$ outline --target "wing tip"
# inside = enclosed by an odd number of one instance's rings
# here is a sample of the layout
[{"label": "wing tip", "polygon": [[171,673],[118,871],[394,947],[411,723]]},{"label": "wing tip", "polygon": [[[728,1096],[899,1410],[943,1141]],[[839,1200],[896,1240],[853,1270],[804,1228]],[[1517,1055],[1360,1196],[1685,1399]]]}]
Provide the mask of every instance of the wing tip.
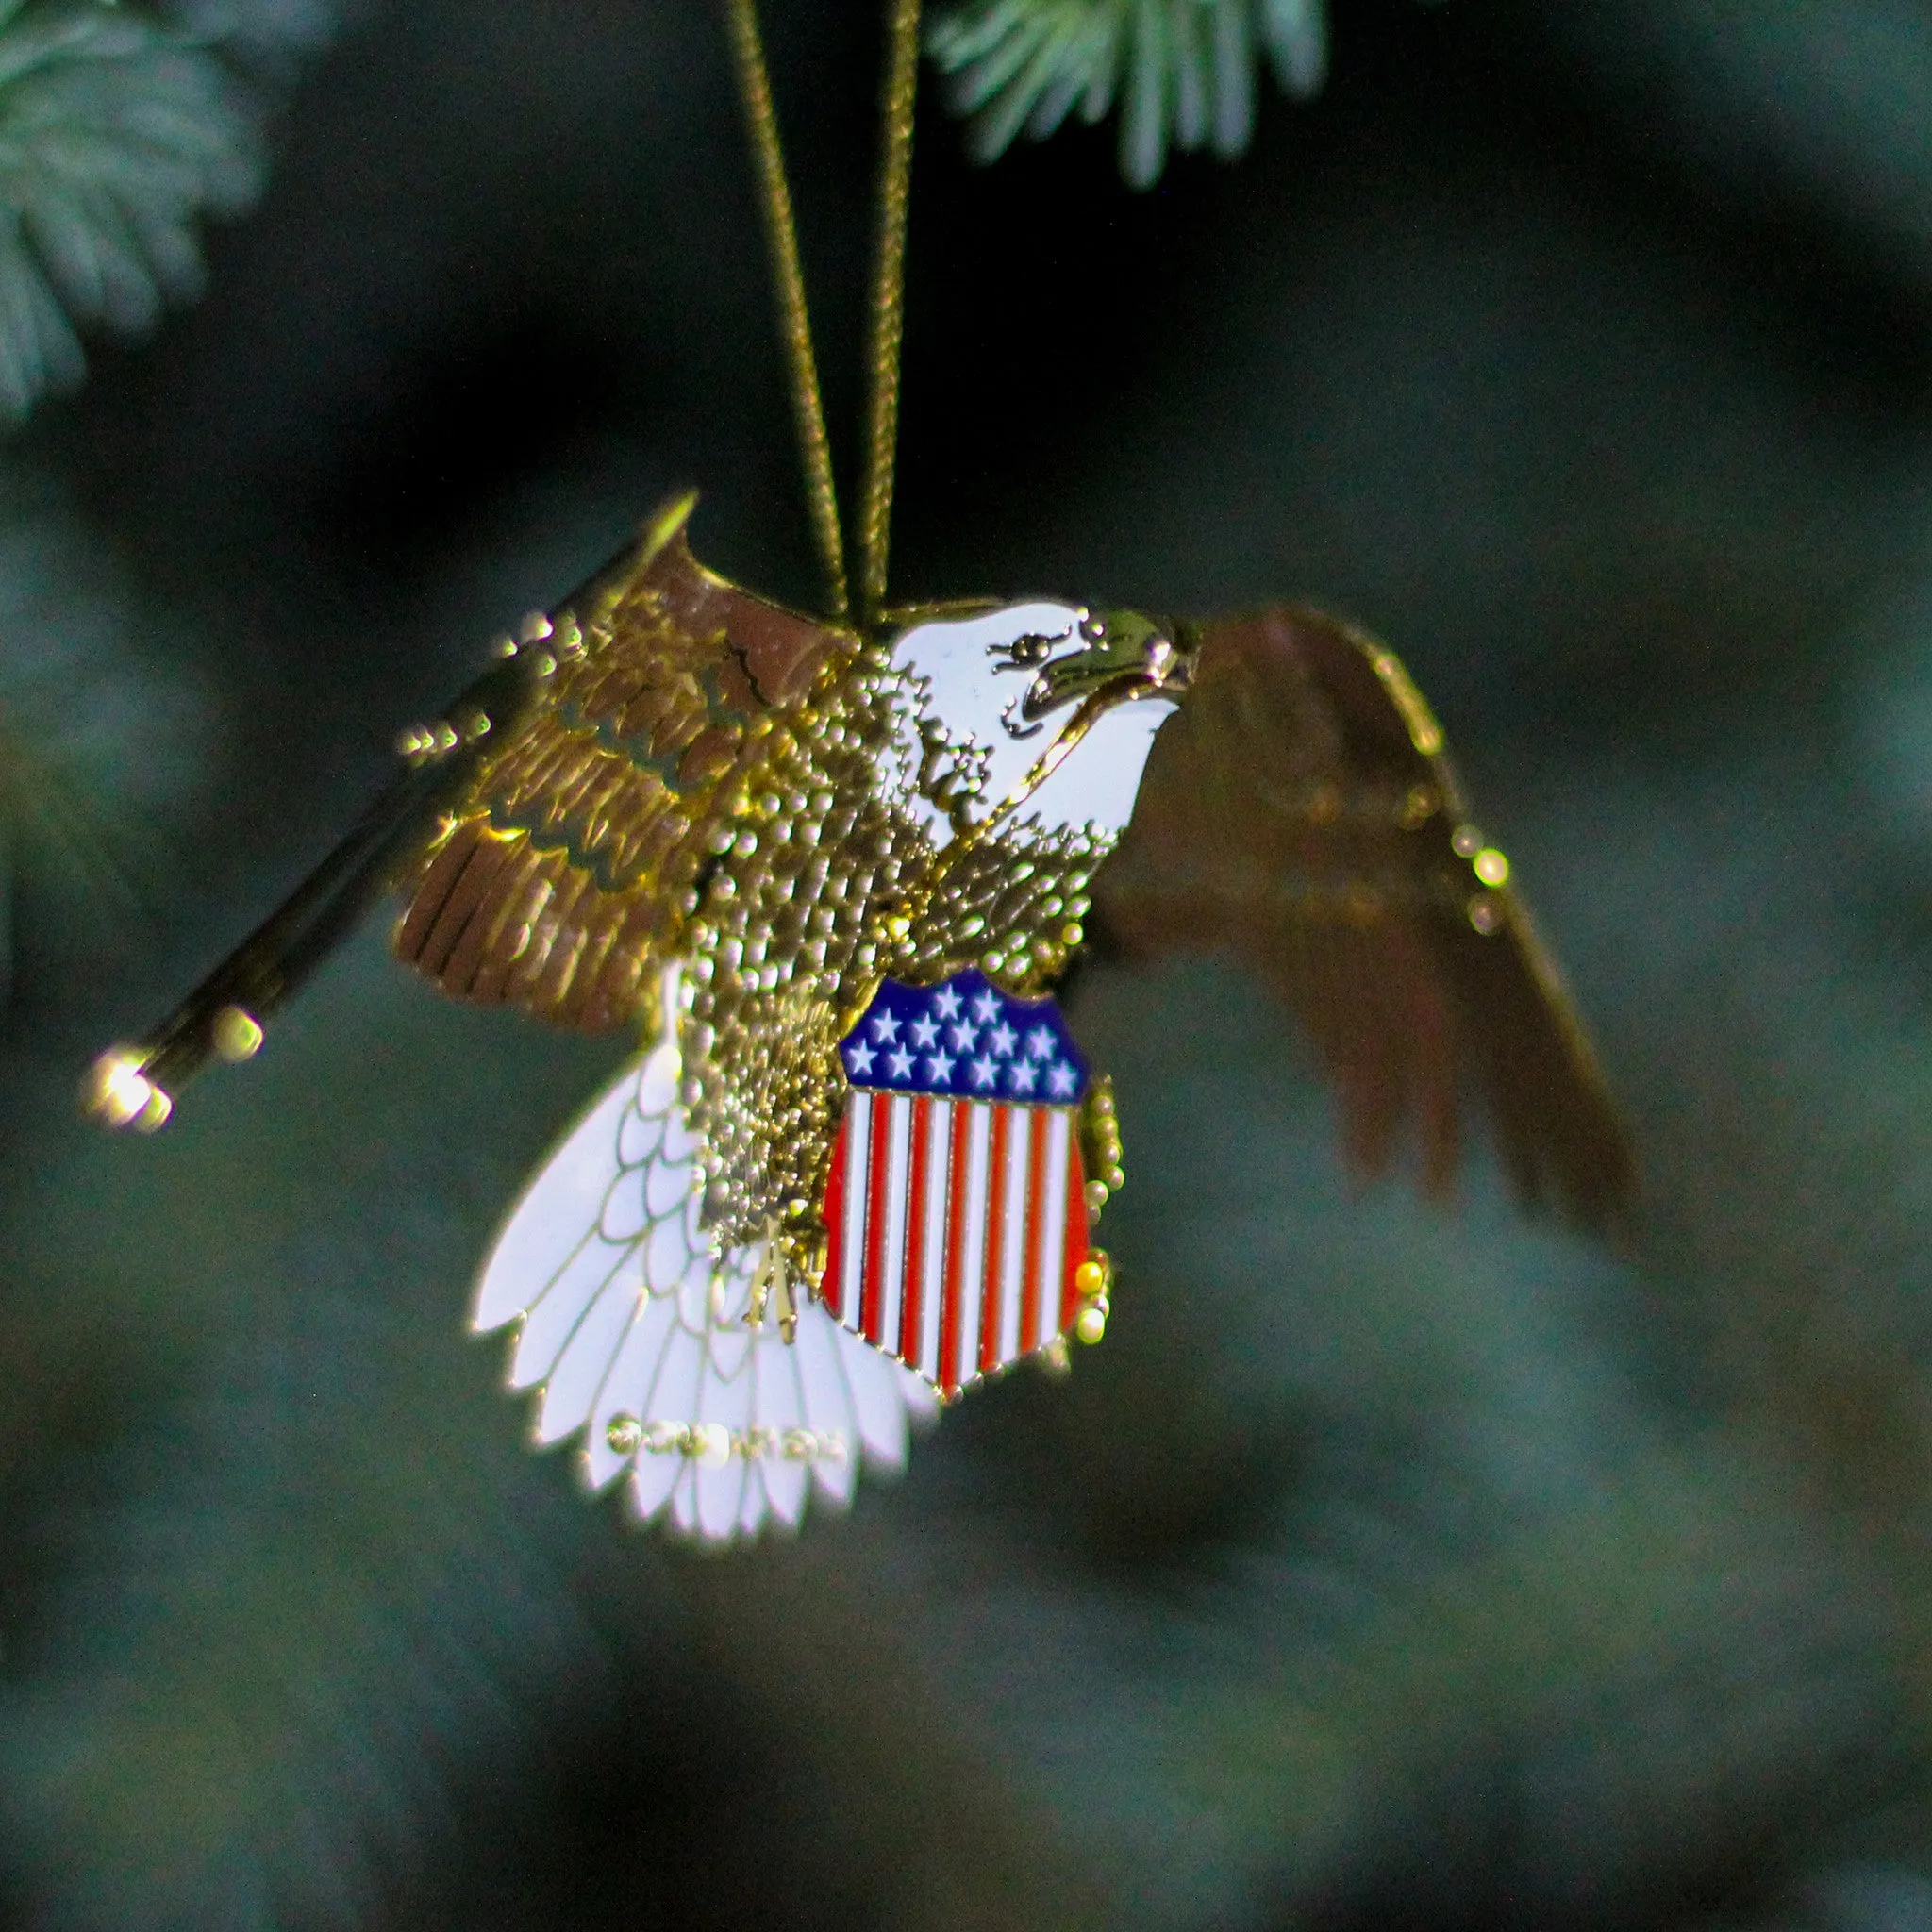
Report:
[{"label": "wing tip", "polygon": [[667,547],[683,536],[700,500],[701,493],[697,486],[687,484],[680,486],[665,496],[640,525],[638,545],[630,560],[631,569],[641,574],[651,566]]},{"label": "wing tip", "polygon": [[1520,1079],[1506,1092],[1497,1068],[1492,1077],[1491,1102],[1501,1135],[1511,1100],[1540,1100],[1549,1109],[1544,1132],[1534,1136],[1525,1153],[1547,1176],[1556,1208],[1568,1220],[1621,1248],[1632,1240],[1642,1197],[1636,1135],[1618,1102],[1595,1045],[1562,973],[1520,893],[1508,887],[1503,895],[1510,953],[1529,986],[1531,1008],[1550,1030],[1550,1056],[1567,1075],[1559,1098],[1538,1092],[1544,1082]]}]

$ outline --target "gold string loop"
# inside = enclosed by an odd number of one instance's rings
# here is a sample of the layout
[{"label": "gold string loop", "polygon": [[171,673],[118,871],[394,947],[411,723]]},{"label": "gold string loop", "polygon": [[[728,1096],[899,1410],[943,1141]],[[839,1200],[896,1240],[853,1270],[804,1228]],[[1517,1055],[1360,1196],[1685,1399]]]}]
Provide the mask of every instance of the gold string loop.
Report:
[{"label": "gold string loop", "polygon": [[904,310],[904,280],[914,111],[917,84],[921,0],[891,0],[886,69],[881,99],[882,135],[877,210],[878,223],[869,367],[871,389],[859,554],[859,605],[861,620],[870,627],[880,624],[886,605],[887,566],[897,440]]},{"label": "gold string loop", "polygon": [[794,416],[812,530],[827,582],[830,616],[843,618],[849,608],[843,539],[841,531],[829,446],[808,317],[791,201],[754,0],[725,0],[743,108],[757,167],[781,333],[789,362]]}]

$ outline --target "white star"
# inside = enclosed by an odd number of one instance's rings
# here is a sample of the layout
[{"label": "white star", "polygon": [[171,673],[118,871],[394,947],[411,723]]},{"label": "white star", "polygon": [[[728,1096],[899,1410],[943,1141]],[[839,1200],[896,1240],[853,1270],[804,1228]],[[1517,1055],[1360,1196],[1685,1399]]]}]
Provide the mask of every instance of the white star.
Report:
[{"label": "white star", "polygon": [[896,1079],[909,1078],[914,1056],[902,1048],[896,1048],[890,1054],[890,1077]]},{"label": "white star", "polygon": [[951,1083],[954,1058],[944,1054],[935,1053],[927,1058],[928,1078],[936,1084],[942,1085]]},{"label": "white star", "polygon": [[987,1057],[973,1060],[971,1068],[973,1083],[978,1089],[991,1089],[995,1084],[996,1071],[992,1060]]},{"label": "white star", "polygon": [[1001,1008],[998,996],[989,989],[982,992],[973,1004],[972,1012],[981,1024],[990,1024],[999,1017]]},{"label": "white star", "polygon": [[1048,1087],[1051,1094],[1059,1098],[1071,1098],[1076,1084],[1076,1071],[1070,1063],[1060,1062],[1051,1067],[1048,1073]]},{"label": "white star", "polygon": [[934,1045],[939,1034],[939,1024],[930,1016],[923,1015],[913,1022],[912,1028],[913,1041],[916,1045],[928,1048]]},{"label": "white star", "polygon": [[854,1041],[847,1047],[846,1058],[849,1070],[854,1075],[862,1076],[870,1075],[875,1056],[874,1050],[859,1041]]},{"label": "white star", "polygon": [[947,1027],[947,1040],[956,1053],[971,1052],[975,1044],[977,1028],[962,1024]]},{"label": "white star", "polygon": [[1054,1036],[1050,1028],[1042,1024],[1036,1027],[1026,1038],[1026,1050],[1030,1058],[1045,1059],[1051,1057],[1056,1043]]},{"label": "white star", "polygon": [[957,1018],[961,1003],[960,995],[954,986],[948,985],[940,990],[934,998],[934,1005],[941,1018],[950,1022]]},{"label": "white star", "polygon": [[991,1031],[989,1041],[991,1052],[1001,1058],[1012,1056],[1016,1043],[1016,1036],[1013,1029],[1003,1022]]},{"label": "white star", "polygon": [[1015,1061],[1008,1069],[1009,1086],[1012,1092],[1030,1094],[1034,1090],[1040,1069],[1034,1063],[1026,1061]]},{"label": "white star", "polygon": [[871,1024],[874,1040],[881,1043],[896,1041],[899,1025],[898,1018],[889,1013],[883,1013],[874,1018]]}]

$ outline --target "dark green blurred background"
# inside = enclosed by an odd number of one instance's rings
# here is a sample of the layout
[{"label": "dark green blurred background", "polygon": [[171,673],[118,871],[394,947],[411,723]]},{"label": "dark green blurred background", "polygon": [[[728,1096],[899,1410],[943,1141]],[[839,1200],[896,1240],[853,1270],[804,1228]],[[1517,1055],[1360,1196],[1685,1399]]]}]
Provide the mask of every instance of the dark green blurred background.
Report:
[{"label": "dark green blurred background", "polygon": [[[1291,1030],[1231,969],[1084,974],[1075,1024],[1120,1086],[1130,1184],[1106,1225],[1123,1277],[1109,1336],[1061,1387],[1024,1373],[971,1398],[850,1516],[737,1555],[678,1548],[578,1494],[566,1455],[526,1456],[498,1343],[463,1338],[469,1277],[520,1175],[624,1050],[443,1005],[363,935],[241,1072],[211,1075],[158,1140],[112,1142],[74,1120],[75,1082],[93,1051],[155,1017],[324,851],[381,777],[392,731],[469,675],[491,633],[578,581],[675,481],[700,482],[699,554],[775,595],[814,591],[756,221],[715,8],[690,0],[421,0],[361,8],[288,93],[259,209],[211,237],[208,296],[142,349],[99,347],[92,381],[0,452],[0,708],[21,752],[5,788],[14,970],[0,1076],[0,1917],[23,1927],[1205,1927],[1932,1926],[1932,8],[1904,0],[1599,0],[1588,5],[1335,0],[1330,83],[1306,108],[1269,92],[1245,161],[1179,160],[1146,196],[1120,185],[1109,130],[1068,134],[976,170],[929,87],[915,180],[897,593],[1047,591],[1201,613],[1307,595],[1386,633],[1437,701],[1491,829],[1515,856],[1641,1132],[1648,1206],[1632,1262],[1520,1220],[1480,1154],[1452,1214],[1340,1174],[1325,1098]],[[879,22],[870,0],[765,0],[837,436],[852,445]]]}]

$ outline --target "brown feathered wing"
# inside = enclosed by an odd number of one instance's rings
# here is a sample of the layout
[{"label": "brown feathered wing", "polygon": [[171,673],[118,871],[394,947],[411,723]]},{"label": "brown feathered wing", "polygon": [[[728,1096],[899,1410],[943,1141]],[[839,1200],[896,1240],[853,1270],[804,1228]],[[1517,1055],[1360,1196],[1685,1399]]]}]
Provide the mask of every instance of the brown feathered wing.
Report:
[{"label": "brown feathered wing", "polygon": [[659,511],[635,551],[554,613],[550,635],[530,644],[555,660],[539,703],[484,763],[402,887],[408,899],[394,948],[446,992],[475,1002],[514,1004],[555,1024],[595,1030],[627,1023],[649,993],[651,962],[674,951],[718,828],[760,764],[768,732],[858,641],[847,633],[782,609],[724,582],[693,560],[684,533],[693,496]]},{"label": "brown feathered wing", "polygon": [[1472,1083],[1486,1095],[1505,1160],[1525,1197],[1551,1200],[1592,1226],[1618,1224],[1634,1197],[1633,1150],[1585,1033],[1497,851],[1476,835],[1428,708],[1392,654],[1374,641],[1310,609],[1279,608],[1202,626],[1192,683],[1180,710],[1159,729],[1126,837],[1093,882],[1104,927],[1138,955],[1226,947],[1240,953],[1304,1020],[1339,1090],[1347,1150],[1357,1169],[1374,1174],[1390,1166],[1407,1126],[1418,1139],[1424,1180],[1435,1191],[1448,1188],[1458,1158],[1458,1091]]}]

